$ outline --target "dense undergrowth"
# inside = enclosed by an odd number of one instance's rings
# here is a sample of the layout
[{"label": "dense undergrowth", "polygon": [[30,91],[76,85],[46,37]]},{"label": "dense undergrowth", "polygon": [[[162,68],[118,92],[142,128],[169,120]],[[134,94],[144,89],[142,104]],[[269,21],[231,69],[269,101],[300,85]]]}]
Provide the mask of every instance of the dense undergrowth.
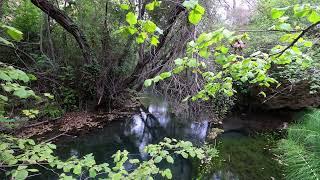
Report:
[{"label": "dense undergrowth", "polygon": [[312,110],[302,115],[297,124],[291,125],[288,130],[288,134],[286,138],[279,143],[277,151],[278,151],[280,163],[284,164],[285,170],[285,175],[286,179],[295,180],[315,180],[320,178],[320,156],[319,152],[320,144],[320,110]]}]

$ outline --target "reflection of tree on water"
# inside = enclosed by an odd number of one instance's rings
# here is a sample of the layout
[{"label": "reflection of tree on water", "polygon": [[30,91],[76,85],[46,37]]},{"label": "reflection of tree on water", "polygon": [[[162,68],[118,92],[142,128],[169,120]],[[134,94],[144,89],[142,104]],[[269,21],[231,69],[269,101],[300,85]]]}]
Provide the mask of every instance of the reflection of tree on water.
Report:
[{"label": "reflection of tree on water", "polygon": [[189,140],[197,144],[204,142],[209,124],[208,121],[196,122],[188,120],[179,120],[175,118],[170,117],[168,109],[168,104],[164,102],[156,104],[150,104],[148,110],[150,113],[148,114],[141,110],[141,113],[133,116],[125,125],[125,136],[129,137],[132,142],[138,149],[143,158],[145,156],[143,150],[146,145],[157,142],[165,137],[170,137]]}]

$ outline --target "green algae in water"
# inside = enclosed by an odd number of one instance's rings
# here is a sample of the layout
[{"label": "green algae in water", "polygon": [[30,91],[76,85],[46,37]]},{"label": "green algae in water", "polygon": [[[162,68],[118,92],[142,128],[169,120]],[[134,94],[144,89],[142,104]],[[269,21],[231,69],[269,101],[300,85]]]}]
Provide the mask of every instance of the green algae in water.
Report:
[{"label": "green algae in water", "polygon": [[199,167],[198,172],[200,179],[227,180],[271,180],[275,179],[276,180],[283,179],[283,169],[277,161],[275,156],[273,155],[272,150],[276,145],[277,141],[273,135],[259,135],[250,137],[243,136],[239,137],[229,137],[217,140],[217,148],[219,151],[219,158],[215,158],[209,163],[205,165]]}]

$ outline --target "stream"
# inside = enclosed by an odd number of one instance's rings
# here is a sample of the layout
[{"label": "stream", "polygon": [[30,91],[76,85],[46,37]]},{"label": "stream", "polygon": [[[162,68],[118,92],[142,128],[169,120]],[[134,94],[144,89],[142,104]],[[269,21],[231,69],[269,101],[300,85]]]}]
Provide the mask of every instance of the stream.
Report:
[{"label": "stream", "polygon": [[[77,137],[67,137],[62,139],[58,142],[57,155],[64,159],[66,159],[72,156],[81,157],[92,152],[98,164],[105,162],[112,164],[112,160],[111,156],[117,151],[127,149],[130,153],[129,158],[148,159],[147,155],[143,151],[144,147],[152,143],[157,143],[165,137],[173,138],[190,141],[196,145],[201,145],[205,142],[210,126],[209,120],[201,117],[195,121],[194,119],[182,119],[171,114],[169,104],[161,98],[157,98],[150,100],[147,104],[148,110],[152,115],[148,114],[142,110],[128,119],[112,122],[103,129],[96,129],[91,133]],[[171,168],[173,175],[173,179],[195,179],[195,174],[202,174],[201,179],[223,180],[254,179],[281,179],[281,169],[271,153],[268,151],[268,147],[274,145],[273,137],[271,134],[261,135],[251,135],[246,129],[248,123],[239,122],[230,116],[223,126],[225,132],[217,138],[214,142],[220,152],[219,158],[216,158],[212,163],[205,167],[198,168],[192,161],[177,157],[174,165],[166,165],[166,168]],[[128,169],[132,168],[129,163],[126,168]],[[48,176],[45,179],[53,179]],[[161,179],[159,176],[155,179]]]}]

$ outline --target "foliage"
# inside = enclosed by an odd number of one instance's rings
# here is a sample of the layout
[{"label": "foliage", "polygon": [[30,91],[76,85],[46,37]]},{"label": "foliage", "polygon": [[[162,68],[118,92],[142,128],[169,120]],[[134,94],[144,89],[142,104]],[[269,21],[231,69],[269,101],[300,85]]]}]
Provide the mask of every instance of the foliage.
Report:
[{"label": "foliage", "polygon": [[[312,46],[312,42],[305,40],[301,37],[305,32],[300,26],[296,26],[294,30],[299,32],[290,33],[293,28],[287,21],[289,17],[282,17],[289,8],[274,8],[271,12],[273,19],[278,19],[277,24],[270,29],[289,32],[280,38],[281,42],[294,45],[284,46],[278,45],[271,49],[269,54],[258,51],[247,57],[240,55],[236,52],[232,53],[224,44],[228,43],[232,44],[241,42],[249,37],[245,34],[241,35],[233,35],[234,33],[222,28],[213,32],[200,34],[196,40],[189,42],[187,49],[187,56],[183,58],[179,58],[175,60],[176,67],[172,70],[161,74],[151,79],[146,80],[144,84],[147,87],[154,83],[179,73],[186,69],[191,69],[193,73],[201,75],[206,80],[206,84],[202,88],[199,93],[193,96],[192,100],[202,99],[207,100],[219,92],[224,92],[227,96],[232,96],[235,91],[233,87],[233,82],[239,82],[243,84],[248,83],[268,87],[273,84],[278,82],[267,73],[273,64],[280,65],[290,64],[293,60],[303,66],[307,66],[310,59],[308,55],[303,53]],[[319,23],[320,16],[318,12],[318,8],[305,5],[296,5],[293,9],[295,17],[306,17],[310,23],[315,24]],[[220,65],[222,70],[219,72],[215,73],[207,69],[210,56],[214,59],[216,64]],[[260,92],[261,95],[266,96],[265,92]]]},{"label": "foliage", "polygon": [[316,179],[320,179],[320,157],[319,150],[320,144],[319,140],[320,122],[320,110],[314,110],[301,117],[296,125],[291,125],[288,130],[288,136],[279,143],[277,151],[279,155],[279,162],[285,165],[285,173],[286,179],[294,180],[303,179],[309,180]]},{"label": "foliage", "polygon": [[[145,152],[150,156],[148,160],[130,159],[128,150],[119,151],[112,156],[114,160],[114,165],[110,165],[106,163],[100,164],[96,164],[93,154],[89,154],[80,159],[72,157],[66,161],[63,161],[54,156],[53,152],[56,147],[54,144],[48,143],[44,143],[36,144],[32,139],[26,139],[14,138],[3,134],[1,137],[0,152],[0,167],[7,171],[6,175],[19,180],[25,179],[29,176],[39,172],[38,167],[46,167],[45,169],[50,169],[54,172],[61,172],[58,179],[84,179],[100,177],[108,177],[105,179],[153,179],[153,176],[160,175],[166,179],[172,179],[171,169],[163,169],[159,167],[160,162],[165,163],[173,164],[176,155],[181,155],[184,159],[193,158],[201,159],[216,157],[218,152],[214,149],[208,149],[208,150],[195,147],[189,141],[178,141],[174,139],[165,138],[164,140],[158,144],[149,145],[145,148]],[[129,171],[125,167],[126,162],[132,164],[135,168]]]}]

